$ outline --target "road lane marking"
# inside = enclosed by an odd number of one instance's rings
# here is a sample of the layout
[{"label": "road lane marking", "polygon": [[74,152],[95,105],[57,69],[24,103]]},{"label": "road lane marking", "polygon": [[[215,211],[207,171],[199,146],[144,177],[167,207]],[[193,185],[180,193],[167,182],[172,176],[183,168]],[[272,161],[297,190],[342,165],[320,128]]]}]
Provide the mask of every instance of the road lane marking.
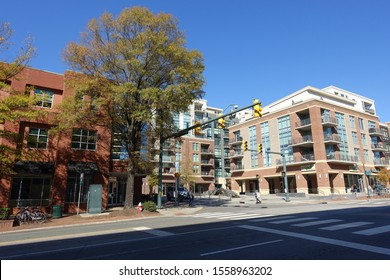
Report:
[{"label": "road lane marking", "polygon": [[173,233],[165,231],[153,229],[148,227],[137,227],[132,229],[139,231],[143,231],[150,234],[157,236],[169,236],[174,235]]},{"label": "road lane marking", "polygon": [[202,256],[206,256],[210,255],[223,253],[231,251],[244,249],[252,247],[265,245],[274,243],[283,241],[283,239],[280,239],[276,240],[270,241],[258,243],[249,245],[236,247],[222,250],[214,251],[201,254],[199,255]]},{"label": "road lane marking", "polygon": [[344,220],[334,219],[329,219],[327,220],[323,220],[308,222],[298,224],[294,224],[291,226],[298,227],[306,227],[318,225],[330,223],[341,222]]},{"label": "road lane marking", "polygon": [[350,223],[347,223],[330,226],[326,227],[320,228],[322,230],[332,231],[341,230],[349,228],[362,226],[372,224],[371,222],[354,222]]},{"label": "road lane marking", "polygon": [[273,217],[271,218],[262,218],[258,219],[250,220],[250,222],[266,222],[271,221],[284,219],[297,217],[295,216],[287,216],[279,217],[281,216],[276,217],[273,215],[264,215],[264,217]]},{"label": "road lane marking", "polygon": [[362,235],[369,236],[378,234],[388,232],[390,231],[390,225],[385,225],[387,226],[384,226],[373,228],[368,229],[359,231],[353,232],[353,234],[357,234]]},{"label": "road lane marking", "polygon": [[355,249],[374,253],[386,255],[390,256],[390,249],[386,248],[368,245],[340,240],[322,237],[305,234],[290,232],[286,231],[267,228],[255,226],[247,225],[242,225],[237,227],[246,229],[275,234],[292,237],[311,241],[328,244],[343,247]]},{"label": "road lane marking", "polygon": [[276,224],[280,224],[291,223],[295,222],[311,220],[317,219],[319,218],[311,217],[304,217],[302,218],[288,219],[273,221],[272,221],[268,223]]}]

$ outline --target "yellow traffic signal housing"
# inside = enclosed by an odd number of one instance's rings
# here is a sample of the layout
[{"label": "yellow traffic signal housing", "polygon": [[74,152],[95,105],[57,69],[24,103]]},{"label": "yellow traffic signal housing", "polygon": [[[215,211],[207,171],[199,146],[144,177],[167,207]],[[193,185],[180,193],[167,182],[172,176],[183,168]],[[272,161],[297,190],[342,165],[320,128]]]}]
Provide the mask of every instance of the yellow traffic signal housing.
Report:
[{"label": "yellow traffic signal housing", "polygon": [[196,125],[200,125],[199,126],[195,128],[195,135],[197,135],[202,134],[201,129],[200,122],[196,121],[195,122],[194,124]]},{"label": "yellow traffic signal housing", "polygon": [[[219,118],[218,121],[218,128],[222,129],[225,128],[225,119],[223,118]],[[220,113],[219,115],[221,116],[223,114]]]},{"label": "yellow traffic signal housing", "polygon": [[261,154],[262,154],[263,150],[262,148],[262,144],[258,144],[258,153]]},{"label": "yellow traffic signal housing", "polygon": [[244,151],[248,151],[248,145],[247,141],[244,141],[243,143],[243,147]]},{"label": "yellow traffic signal housing", "polygon": [[258,99],[254,99],[253,102],[255,104],[253,108],[254,110],[254,117],[262,117],[262,110],[261,105],[262,107],[261,101],[260,104]]}]

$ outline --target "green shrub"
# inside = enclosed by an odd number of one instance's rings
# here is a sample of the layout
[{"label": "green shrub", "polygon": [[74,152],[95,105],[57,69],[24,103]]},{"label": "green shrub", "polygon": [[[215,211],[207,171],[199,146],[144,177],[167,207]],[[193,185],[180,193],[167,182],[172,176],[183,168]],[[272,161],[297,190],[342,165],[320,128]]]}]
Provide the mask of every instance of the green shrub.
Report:
[{"label": "green shrub", "polygon": [[153,201],[147,201],[143,204],[143,208],[148,211],[151,212],[155,212],[157,208],[156,203]]},{"label": "green shrub", "polygon": [[10,214],[10,208],[0,208],[0,220],[5,220],[9,218]]}]

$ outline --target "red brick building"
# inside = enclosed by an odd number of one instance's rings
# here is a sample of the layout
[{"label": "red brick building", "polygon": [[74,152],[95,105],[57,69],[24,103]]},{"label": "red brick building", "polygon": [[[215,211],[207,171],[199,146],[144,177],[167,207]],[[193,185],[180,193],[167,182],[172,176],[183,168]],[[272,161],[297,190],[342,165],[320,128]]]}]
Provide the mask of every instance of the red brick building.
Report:
[{"label": "red brick building", "polygon": [[[60,74],[52,73],[35,69],[27,68],[17,76],[8,82],[14,90],[21,92],[31,89],[30,94],[35,94],[39,99],[36,105],[36,110],[43,110],[49,112],[46,118],[32,120],[21,120],[17,123],[3,122],[0,128],[6,131],[18,133],[23,140],[16,147],[16,143],[12,143],[0,138],[0,144],[11,146],[22,150],[22,160],[16,162],[14,168],[15,174],[0,179],[0,207],[11,207],[15,213],[19,207],[28,206],[34,206],[44,208],[49,213],[53,205],[61,205],[64,212],[75,212],[79,203],[82,211],[86,210],[88,199],[88,187],[92,184],[102,184],[102,207],[106,208],[109,204],[118,204],[124,200],[125,168],[123,161],[111,160],[111,130],[105,125],[96,124],[92,127],[86,127],[80,126],[56,135],[49,134],[49,119],[59,112],[59,107],[64,99],[73,93],[66,86],[66,81],[70,73]],[[140,175],[136,179],[136,192],[134,202],[139,201],[141,193],[141,179]],[[9,96],[8,92],[0,91],[0,99]],[[118,192],[118,182],[122,183],[121,189],[122,195]]]}]

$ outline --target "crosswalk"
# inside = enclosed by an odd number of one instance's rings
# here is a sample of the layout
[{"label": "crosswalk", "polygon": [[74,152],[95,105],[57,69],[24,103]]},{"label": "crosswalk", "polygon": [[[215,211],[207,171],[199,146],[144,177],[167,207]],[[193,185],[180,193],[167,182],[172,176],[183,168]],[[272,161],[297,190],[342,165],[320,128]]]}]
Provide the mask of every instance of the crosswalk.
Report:
[{"label": "crosswalk", "polygon": [[322,231],[330,232],[334,231],[351,230],[352,234],[368,236],[371,236],[390,232],[390,225],[376,225],[372,222],[364,221],[356,221],[352,222],[341,219],[324,219],[320,217],[313,216],[305,217],[291,215],[285,216],[278,216],[254,213],[238,212],[205,212],[192,215],[193,218],[198,218],[231,221],[236,221],[245,220],[249,223],[264,223],[272,225],[287,225],[296,228],[315,228]]}]

